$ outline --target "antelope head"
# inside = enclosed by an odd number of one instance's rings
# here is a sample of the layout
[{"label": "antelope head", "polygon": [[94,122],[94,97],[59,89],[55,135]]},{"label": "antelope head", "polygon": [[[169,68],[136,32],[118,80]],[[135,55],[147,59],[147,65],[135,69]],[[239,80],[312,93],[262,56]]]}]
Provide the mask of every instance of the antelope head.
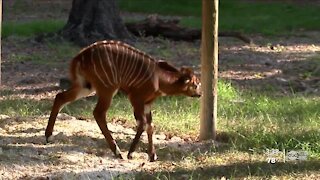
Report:
[{"label": "antelope head", "polygon": [[198,77],[196,76],[191,68],[182,67],[180,70],[181,77],[180,75],[179,81],[183,83],[183,89],[182,87],[183,92],[182,93],[187,96],[194,97],[200,97],[201,95],[201,83]]}]

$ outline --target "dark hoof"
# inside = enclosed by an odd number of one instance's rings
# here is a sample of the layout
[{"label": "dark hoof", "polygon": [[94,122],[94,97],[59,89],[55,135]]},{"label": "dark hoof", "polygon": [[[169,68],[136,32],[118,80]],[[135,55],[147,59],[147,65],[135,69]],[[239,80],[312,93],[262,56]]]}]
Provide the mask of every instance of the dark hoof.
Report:
[{"label": "dark hoof", "polygon": [[51,136],[46,136],[46,144],[50,143],[51,140],[50,139]]},{"label": "dark hoof", "polygon": [[152,162],[156,161],[157,160],[157,156],[154,152],[154,154],[149,155],[149,161]]},{"label": "dark hoof", "polygon": [[129,159],[133,159],[133,157],[131,153],[128,153],[127,158]]},{"label": "dark hoof", "polygon": [[52,135],[52,133],[46,132],[45,131],[46,143],[49,143],[50,139],[50,138]]},{"label": "dark hoof", "polygon": [[121,156],[121,152],[120,154],[115,154],[116,158],[120,159],[124,159],[122,155]]}]

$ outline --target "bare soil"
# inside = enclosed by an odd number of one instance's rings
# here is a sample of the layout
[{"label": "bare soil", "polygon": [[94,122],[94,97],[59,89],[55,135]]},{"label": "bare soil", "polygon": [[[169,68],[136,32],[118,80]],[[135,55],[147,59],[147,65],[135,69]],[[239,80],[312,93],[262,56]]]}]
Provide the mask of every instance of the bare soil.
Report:
[{"label": "bare soil", "polygon": [[[123,176],[132,177],[134,172],[145,170],[151,171],[161,166],[161,162],[149,163],[145,152],[146,138],[144,134],[142,144],[135,155],[134,160],[121,160],[115,159],[108,148],[99,129],[94,120],[80,120],[62,113],[57,120],[53,143],[45,144],[44,132],[48,116],[22,118],[18,117],[11,117],[1,114],[0,119],[0,179],[110,179],[119,175]],[[250,35],[257,45],[249,45],[232,38],[220,38],[219,57],[220,78],[231,82],[243,91],[273,92],[277,95],[283,96],[293,92],[312,95],[320,95],[320,32],[307,32],[301,31],[292,36],[265,37],[258,35]],[[46,43],[40,43],[33,40],[14,37],[8,37],[2,41],[3,46],[2,63],[2,82],[0,100],[9,98],[42,100],[47,99],[53,100],[54,96],[60,91],[58,85],[59,79],[68,76],[68,63],[72,56],[57,60],[52,58],[54,54]],[[192,66],[200,75],[200,42],[175,42],[164,40],[160,38],[142,38],[134,45],[140,49],[156,57],[163,58],[178,66]],[[31,3],[22,0],[19,6],[10,1],[4,1],[4,20],[28,21],[36,19],[66,19],[71,5],[71,1],[52,1],[38,0]],[[161,133],[156,135],[155,144],[160,151],[195,151],[200,148],[204,148],[215,145],[211,142],[199,143],[193,140],[176,137],[170,137]],[[121,148],[125,151],[128,147],[134,134],[134,130],[115,123],[110,122],[109,126],[115,137],[119,142]],[[47,63],[41,63],[31,60],[25,60],[21,61],[14,57],[29,56],[36,52],[46,57]],[[170,152],[160,157],[160,161],[172,159]],[[16,8],[25,8],[24,12],[16,10]],[[144,15],[138,14],[139,17]]]},{"label": "bare soil", "polygon": [[[135,172],[157,169],[161,162],[172,159],[170,153],[162,157],[161,161],[152,163],[148,162],[148,157],[145,151],[147,144],[147,138],[145,132],[142,136],[142,141],[134,156],[134,160],[120,159],[116,159],[108,148],[104,139],[95,121],[87,120],[80,120],[66,114],[59,114],[55,128],[55,132],[51,141],[53,143],[46,144],[44,136],[44,128],[47,122],[48,116],[23,118],[0,115],[0,178],[3,179],[111,179],[120,176],[122,177],[133,178]],[[163,151],[187,151],[193,151],[213,145],[213,142],[197,142],[187,141],[177,137],[168,137],[163,134],[157,134],[154,139],[158,150]],[[117,124],[109,123],[108,126],[123,152],[124,157],[126,157],[128,147],[135,134],[134,130]]]}]

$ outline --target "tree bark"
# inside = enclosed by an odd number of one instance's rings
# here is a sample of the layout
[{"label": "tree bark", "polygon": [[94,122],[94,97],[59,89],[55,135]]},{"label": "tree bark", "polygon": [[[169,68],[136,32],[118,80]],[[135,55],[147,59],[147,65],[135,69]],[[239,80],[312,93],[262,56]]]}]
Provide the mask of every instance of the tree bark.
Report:
[{"label": "tree bark", "polygon": [[[186,28],[179,26],[179,19],[172,19],[168,20],[162,19],[156,15],[152,15],[141,21],[137,22],[131,22],[125,24],[127,28],[130,32],[136,36],[159,36],[173,40],[180,41],[193,41],[201,39],[201,29],[194,29]],[[219,32],[219,37],[233,37],[238,39],[246,43],[252,44],[253,42],[251,39],[239,32]]]},{"label": "tree bark", "polygon": [[61,31],[62,36],[67,39],[81,46],[85,46],[97,41],[102,40],[114,40],[131,41],[133,37],[131,35],[127,30],[120,17],[119,10],[114,0],[73,0],[72,6],[67,23]]}]

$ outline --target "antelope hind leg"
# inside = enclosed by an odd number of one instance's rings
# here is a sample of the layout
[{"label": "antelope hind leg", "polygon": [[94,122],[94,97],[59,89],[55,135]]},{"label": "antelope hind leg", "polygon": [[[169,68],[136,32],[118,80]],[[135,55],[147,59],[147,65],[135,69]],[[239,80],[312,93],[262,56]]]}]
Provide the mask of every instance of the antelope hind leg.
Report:
[{"label": "antelope hind leg", "polygon": [[150,111],[146,116],[147,118],[147,126],[146,130],[148,138],[148,149],[149,161],[151,162],[155,162],[153,161],[157,160],[157,157],[155,149],[153,142],[154,124],[153,126],[152,120],[152,116]]},{"label": "antelope hind leg", "polygon": [[47,143],[49,142],[49,138],[52,134],[57,115],[63,107],[64,105],[77,99],[78,96],[82,89],[82,88],[76,85],[74,85],[68,90],[60,93],[56,95],[54,102],[49,119],[45,132],[46,141]]}]

